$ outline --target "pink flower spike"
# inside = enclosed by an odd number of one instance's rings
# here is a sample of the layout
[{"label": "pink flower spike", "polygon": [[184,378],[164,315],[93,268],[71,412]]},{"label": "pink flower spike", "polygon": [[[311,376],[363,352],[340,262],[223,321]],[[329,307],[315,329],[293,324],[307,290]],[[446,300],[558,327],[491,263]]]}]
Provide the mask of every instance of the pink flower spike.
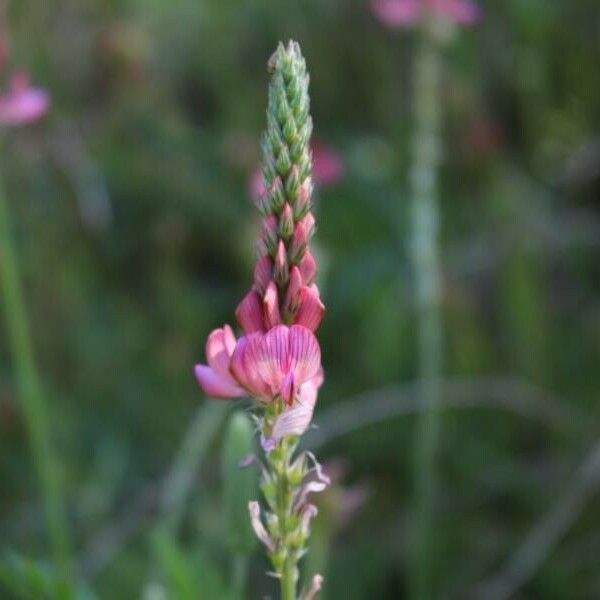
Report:
[{"label": "pink flower spike", "polygon": [[254,284],[255,288],[260,295],[263,295],[269,282],[272,278],[273,265],[272,260],[269,256],[263,256],[257,263],[254,273]]},{"label": "pink flower spike", "polygon": [[282,385],[289,373],[293,374],[295,383],[299,386],[315,376],[319,372],[321,355],[319,345],[313,333],[305,327],[294,325],[288,328],[282,324],[265,333],[257,350],[257,369],[262,380],[269,385],[275,394],[280,393]]},{"label": "pink flower spike", "polygon": [[268,285],[263,298],[263,306],[264,318],[267,330],[281,324],[281,316],[279,306],[279,293],[275,283],[272,279]]},{"label": "pink flower spike", "polygon": [[251,290],[244,298],[238,306],[235,313],[236,319],[247,335],[256,332],[261,332],[265,330],[264,324],[262,303],[259,295],[255,290]]},{"label": "pink flower spike", "polygon": [[314,281],[316,277],[317,271],[317,265],[315,260],[310,251],[307,251],[298,266],[304,283],[306,285],[311,285]]},{"label": "pink flower spike", "polygon": [[420,19],[422,15],[422,3],[418,0],[373,0],[371,3],[371,10],[381,23],[390,28],[400,28],[409,27],[417,23]]},{"label": "pink flower spike", "polygon": [[299,308],[294,320],[296,324],[304,326],[314,332],[319,326],[322,320],[325,310],[325,305],[321,302],[317,286],[303,286],[300,291],[300,297]]},{"label": "pink flower spike", "polygon": [[206,354],[208,366],[200,364],[195,366],[195,374],[199,384],[207,395],[216,398],[232,398],[246,395],[245,391],[241,388],[230,374],[229,370],[232,355],[236,346],[236,340],[230,327],[226,325],[221,329],[216,329],[209,335],[206,345]]},{"label": "pink flower spike", "polygon": [[22,125],[36,121],[45,116],[49,108],[50,102],[48,93],[44,89],[31,87],[27,75],[22,73],[14,75],[11,81],[8,93],[0,96],[0,125]]},{"label": "pink flower spike", "polygon": [[345,168],[344,163],[339,154],[327,146],[319,142],[315,141],[312,145],[312,149],[314,165],[314,178],[316,183],[321,186],[328,186],[333,185],[343,178]]}]

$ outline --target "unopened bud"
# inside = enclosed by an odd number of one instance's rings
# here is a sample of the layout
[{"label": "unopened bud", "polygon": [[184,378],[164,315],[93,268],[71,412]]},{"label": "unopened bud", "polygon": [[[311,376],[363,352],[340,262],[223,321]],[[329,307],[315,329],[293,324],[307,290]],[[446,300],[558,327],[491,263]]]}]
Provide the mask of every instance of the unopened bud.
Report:
[{"label": "unopened bud", "polygon": [[308,239],[305,228],[302,222],[298,222],[295,226],[292,240],[290,246],[289,256],[291,264],[298,264],[302,259],[306,251]]},{"label": "unopened bud", "polygon": [[294,232],[294,227],[293,212],[291,206],[287,203],[285,203],[280,216],[279,223],[279,233],[282,238],[286,241],[290,239]]},{"label": "unopened bud", "polygon": [[274,262],[274,278],[277,283],[281,285],[288,281],[289,274],[289,268],[286,250],[283,240],[279,240]]}]

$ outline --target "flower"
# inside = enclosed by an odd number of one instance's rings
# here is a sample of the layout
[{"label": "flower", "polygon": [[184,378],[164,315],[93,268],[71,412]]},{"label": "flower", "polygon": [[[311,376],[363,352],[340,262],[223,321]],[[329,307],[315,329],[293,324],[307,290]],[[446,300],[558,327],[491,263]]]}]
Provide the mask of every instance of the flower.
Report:
[{"label": "flower", "polygon": [[428,11],[437,17],[458,25],[472,25],[481,19],[481,10],[472,0],[372,0],[371,9],[375,16],[386,26],[394,29],[412,26],[422,21]]},{"label": "flower", "polygon": [[[264,334],[256,333],[241,337],[237,342],[230,327],[226,325],[221,329],[213,330],[205,346],[208,365],[196,364],[195,371],[198,382],[207,395],[218,398],[234,398],[249,395],[267,404],[280,395],[289,407],[298,400],[298,407],[310,408],[310,416],[316,400],[316,392],[322,381],[321,357],[319,345],[313,333],[308,329],[300,325],[287,326],[281,325],[274,327]],[[290,428],[280,424],[279,429],[286,436]],[[301,429],[296,425],[294,431]],[[308,426],[309,418],[304,429]]]},{"label": "flower", "polygon": [[230,366],[231,358],[237,344],[236,339],[230,326],[226,325],[224,327],[213,331],[209,336],[206,343],[206,356],[208,365],[200,364],[195,366],[195,375],[200,385],[206,394],[212,397],[221,399],[245,396],[246,392],[230,374]]},{"label": "flower", "polygon": [[40,88],[32,87],[30,83],[29,78],[25,73],[16,73],[11,79],[8,92],[0,96],[0,125],[13,125],[18,126],[36,121],[43,117],[47,113],[50,103],[49,97],[46,91]]}]

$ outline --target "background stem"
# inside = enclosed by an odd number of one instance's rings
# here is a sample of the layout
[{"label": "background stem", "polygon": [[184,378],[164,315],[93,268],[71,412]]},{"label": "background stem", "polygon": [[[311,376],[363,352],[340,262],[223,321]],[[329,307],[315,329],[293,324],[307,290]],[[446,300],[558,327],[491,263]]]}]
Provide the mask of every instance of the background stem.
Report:
[{"label": "background stem", "polygon": [[59,572],[66,583],[70,580],[70,555],[68,530],[59,471],[51,439],[48,409],[43,397],[33,354],[29,325],[25,309],[19,275],[16,256],[11,237],[9,211],[3,184],[0,178],[0,288],[4,301],[4,305],[7,336],[15,371],[17,385],[27,428],[32,457],[39,478],[48,530],[54,561]]},{"label": "background stem", "polygon": [[413,142],[413,162],[410,176],[412,195],[412,229],[411,252],[415,279],[418,337],[418,370],[420,385],[419,393],[426,408],[418,423],[415,451],[416,461],[415,483],[416,489],[415,542],[412,569],[411,596],[418,600],[430,598],[432,594],[432,566],[431,535],[433,526],[436,485],[436,455],[440,426],[440,378],[442,367],[442,323],[440,305],[441,280],[439,254],[438,170],[440,155],[440,48],[432,32],[424,29],[416,60],[413,104],[415,123]]}]

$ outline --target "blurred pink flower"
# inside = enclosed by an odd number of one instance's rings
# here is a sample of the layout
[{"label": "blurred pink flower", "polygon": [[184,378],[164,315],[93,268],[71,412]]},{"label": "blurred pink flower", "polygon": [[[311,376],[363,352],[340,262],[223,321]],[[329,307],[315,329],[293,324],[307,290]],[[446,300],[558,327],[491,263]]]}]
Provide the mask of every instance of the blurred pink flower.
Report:
[{"label": "blurred pink flower", "polygon": [[0,95],[0,125],[22,125],[36,121],[44,117],[48,110],[50,103],[49,97],[47,93],[44,89],[32,87],[30,83],[29,78],[25,73],[18,73],[12,76],[7,94]]},{"label": "blurred pink flower", "polygon": [[333,185],[339,181],[343,177],[345,169],[344,163],[340,155],[330,147],[318,141],[314,141],[311,146],[314,164],[314,168],[313,172],[315,183],[320,186],[328,186]]},{"label": "blurred pink flower", "polygon": [[410,27],[421,21],[426,13],[428,11],[441,18],[458,25],[472,25],[481,19],[481,10],[472,0],[371,0],[371,9],[375,16],[386,26],[392,28]]},{"label": "blurred pink flower", "polygon": [[[342,179],[345,171],[345,165],[340,155],[330,147],[318,141],[314,141],[311,145],[311,149],[314,163],[313,170],[313,177],[316,185],[325,187],[333,185]],[[250,176],[248,187],[251,198],[258,204],[267,194],[262,173],[260,169],[256,169]]]}]

